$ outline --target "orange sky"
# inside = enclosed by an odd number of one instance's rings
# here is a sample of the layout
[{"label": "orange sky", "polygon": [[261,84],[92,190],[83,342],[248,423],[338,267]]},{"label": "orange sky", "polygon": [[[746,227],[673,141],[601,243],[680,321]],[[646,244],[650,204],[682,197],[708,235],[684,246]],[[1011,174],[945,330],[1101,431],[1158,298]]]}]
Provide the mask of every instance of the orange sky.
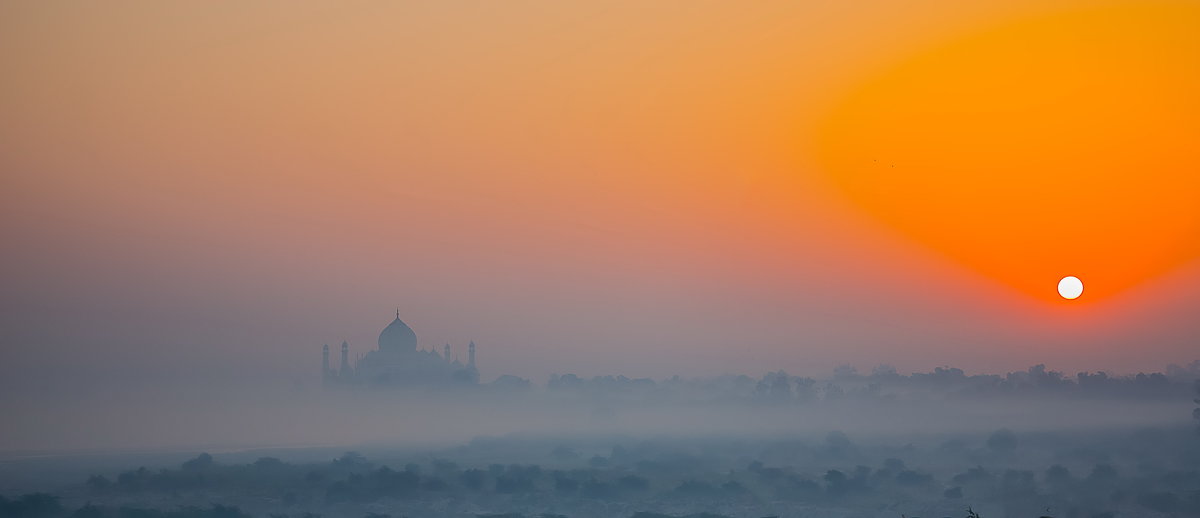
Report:
[{"label": "orange sky", "polygon": [[[1071,304],[1101,301],[1193,261],[1200,250],[1200,149],[1195,145],[1200,139],[1200,57],[1200,5],[1139,3],[1042,13],[984,28],[911,56],[858,87],[831,113],[821,149],[840,187],[866,210],[969,267],[1039,298]],[[1051,288],[1068,273],[1085,279],[1087,297],[1067,303]]]},{"label": "orange sky", "polygon": [[[1195,356],[1197,285],[1197,154],[1200,51],[1195,3],[909,2],[493,3],[6,3],[0,7],[0,150],[6,350],[10,364],[53,361],[80,372],[162,366],[310,375],[321,343],[347,340],[365,352],[396,305],[427,346],[479,341],[486,376],[509,372],[540,380],[550,372],[659,375],[776,369],[815,375],[846,361],[865,369],[884,361],[908,370],[949,363],[976,370],[1019,368],[1041,361],[1069,368],[1154,369]],[[1083,277],[1086,296],[1070,304],[1055,298],[1053,285],[1066,273]]]}]

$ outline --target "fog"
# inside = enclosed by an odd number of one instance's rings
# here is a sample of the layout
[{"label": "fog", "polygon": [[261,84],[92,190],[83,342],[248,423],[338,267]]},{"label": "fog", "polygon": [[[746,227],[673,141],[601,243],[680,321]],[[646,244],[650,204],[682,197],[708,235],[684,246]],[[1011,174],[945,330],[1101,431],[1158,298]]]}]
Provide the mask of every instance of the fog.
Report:
[{"label": "fog", "polygon": [[806,515],[830,516],[965,515],[968,506],[985,516],[1080,516],[1198,512],[1200,441],[1192,414],[1200,361],[1161,373],[1065,375],[1041,365],[998,375],[969,375],[953,367],[902,375],[886,365],[862,375],[847,365],[822,378],[792,376],[780,371],[760,375],[655,379],[557,374],[542,384],[508,375],[484,383],[403,389],[299,382],[288,385],[186,387],[131,385],[63,395],[55,402],[7,399],[5,428],[0,490],[12,510],[38,505],[37,494],[53,495],[58,506],[45,516],[78,511],[117,513],[121,508],[202,513],[240,512],[255,516],[365,516],[372,512],[394,516],[467,516],[510,513],[526,515],[625,516],[641,512],[683,516],[707,511],[727,516]]},{"label": "fog", "polygon": [[[1190,5],[1078,10],[1079,20],[1041,33],[1044,52],[1012,21],[1076,12],[1077,0],[658,2],[292,2],[281,3],[183,2],[0,2],[0,518],[758,517],[1148,517],[1200,515],[1200,435],[1196,435],[1200,282],[1193,83],[1200,11]],[[875,109],[841,110],[901,66],[1007,26],[995,57],[951,63]],[[1053,289],[1063,275],[1079,275],[1085,295],[1066,302]],[[394,311],[413,326],[399,344],[380,335]],[[322,366],[322,345],[346,341],[346,359]],[[1094,18],[1121,36],[1092,50]],[[978,104],[946,122],[952,97]],[[1067,56],[1035,75],[1034,57]],[[987,88],[958,88],[965,77]]]},{"label": "fog", "polygon": [[272,387],[215,386],[189,389],[167,386],[107,387],[56,399],[28,398],[5,401],[5,414],[21,418],[6,422],[3,450],[48,452],[196,447],[226,449],[273,446],[346,446],[367,443],[443,446],[481,436],[520,433],[619,433],[688,435],[719,434],[824,433],[836,429],[852,429],[865,434],[885,433],[980,432],[1004,426],[1026,430],[1087,429],[1154,424],[1178,424],[1188,419],[1186,392],[1140,394],[1004,393],[973,396],[868,386],[866,382],[826,380],[782,402],[760,392],[758,379],[730,377],[712,379],[643,381],[575,388],[480,386],[403,391],[335,389],[323,391],[319,385]]}]

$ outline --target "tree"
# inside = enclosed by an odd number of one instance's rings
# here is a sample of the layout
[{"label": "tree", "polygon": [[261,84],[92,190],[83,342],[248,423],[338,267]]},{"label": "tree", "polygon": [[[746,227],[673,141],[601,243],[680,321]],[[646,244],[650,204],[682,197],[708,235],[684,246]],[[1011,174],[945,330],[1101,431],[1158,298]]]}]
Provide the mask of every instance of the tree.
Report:
[{"label": "tree", "polygon": [[[1192,414],[1194,419],[1200,421],[1200,407],[1194,408]],[[1194,389],[1198,396],[1200,394],[1200,379],[1194,380]],[[1193,402],[1200,406],[1200,398],[1196,398]],[[1200,433],[1200,425],[1197,428],[1197,433]]]},{"label": "tree", "polygon": [[901,377],[895,367],[887,364],[880,364],[873,369],[870,376],[875,379],[882,380],[887,380],[891,381],[900,379]]},{"label": "tree", "polygon": [[91,491],[100,492],[107,490],[112,486],[112,482],[106,477],[102,475],[91,475],[88,479],[86,484]]},{"label": "tree", "polygon": [[475,491],[479,491],[483,489],[485,482],[486,474],[483,470],[477,469],[469,469],[462,472],[461,479],[464,486],[470,490]]},{"label": "tree", "polygon": [[849,491],[849,479],[842,471],[834,469],[827,471],[823,478],[827,485],[826,491],[832,495],[841,495]]},{"label": "tree", "polygon": [[201,453],[196,457],[183,463],[182,468],[183,470],[192,471],[198,471],[212,466],[214,462],[212,456],[207,453]]},{"label": "tree", "polygon": [[91,503],[88,503],[78,509],[69,516],[72,518],[104,518],[106,515],[104,509]]},{"label": "tree", "polygon": [[649,489],[649,482],[646,478],[635,475],[628,475],[620,478],[618,481],[619,486],[623,489],[638,491],[643,491]]},{"label": "tree", "polygon": [[0,516],[23,517],[34,518],[59,516],[63,511],[58,497],[44,493],[30,493],[13,500],[7,500],[0,496]]},{"label": "tree", "polygon": [[334,460],[333,463],[336,466],[351,468],[366,465],[367,463],[366,458],[358,452],[352,451],[343,453],[339,458]]},{"label": "tree", "polygon": [[1059,464],[1055,464],[1046,470],[1044,477],[1047,487],[1054,492],[1064,492],[1068,490],[1073,483],[1073,479],[1069,470],[1065,467]]},{"label": "tree", "polygon": [[845,433],[839,430],[835,430],[826,435],[825,442],[828,449],[832,454],[841,457],[850,454],[854,449],[854,444]]},{"label": "tree", "polygon": [[779,371],[766,374],[758,383],[755,389],[755,395],[763,399],[779,401],[785,401],[791,398],[792,394],[791,387],[788,374],[781,370]]}]

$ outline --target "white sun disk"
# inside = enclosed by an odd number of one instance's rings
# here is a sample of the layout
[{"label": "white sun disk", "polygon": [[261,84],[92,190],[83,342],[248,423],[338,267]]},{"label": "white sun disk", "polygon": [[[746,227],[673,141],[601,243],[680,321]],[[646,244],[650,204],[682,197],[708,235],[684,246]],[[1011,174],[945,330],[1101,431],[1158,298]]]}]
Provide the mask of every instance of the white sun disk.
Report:
[{"label": "white sun disk", "polygon": [[1083,284],[1081,280],[1074,276],[1066,276],[1059,281],[1058,286],[1058,293],[1064,298],[1070,300],[1078,298],[1083,293]]}]

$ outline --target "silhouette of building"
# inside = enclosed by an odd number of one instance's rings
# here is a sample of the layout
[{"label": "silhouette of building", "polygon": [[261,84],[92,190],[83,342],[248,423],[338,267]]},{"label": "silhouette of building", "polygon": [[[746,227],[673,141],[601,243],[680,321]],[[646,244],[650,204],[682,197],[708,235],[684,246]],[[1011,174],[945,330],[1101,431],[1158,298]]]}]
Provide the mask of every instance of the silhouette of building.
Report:
[{"label": "silhouette of building", "polygon": [[404,386],[431,386],[451,384],[477,384],[479,375],[475,363],[475,345],[473,341],[468,344],[468,361],[465,365],[451,354],[451,345],[446,343],[440,355],[433,347],[427,350],[418,348],[416,333],[400,319],[398,310],[396,317],[379,335],[378,348],[359,356],[352,366],[349,359],[349,344],[343,340],[340,367],[336,370],[331,368],[329,360],[329,348],[327,344],[323,347],[322,380],[327,385]]}]

